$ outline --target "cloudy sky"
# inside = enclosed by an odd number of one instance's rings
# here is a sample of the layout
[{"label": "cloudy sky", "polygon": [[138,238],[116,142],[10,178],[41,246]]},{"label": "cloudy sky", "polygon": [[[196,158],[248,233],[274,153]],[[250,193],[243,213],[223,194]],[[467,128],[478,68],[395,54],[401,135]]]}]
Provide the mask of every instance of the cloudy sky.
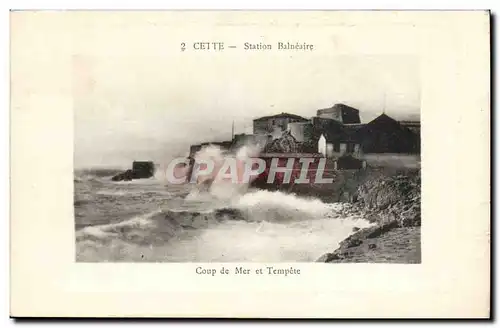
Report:
[{"label": "cloudy sky", "polygon": [[418,119],[420,110],[419,64],[416,56],[396,54],[336,54],[321,50],[321,44],[316,45],[319,50],[307,53],[260,52],[248,53],[239,48],[231,52],[215,53],[209,52],[179,51],[177,42],[165,40],[169,47],[159,50],[158,38],[145,39],[145,30],[134,30],[121,37],[111,38],[108,30],[82,32],[81,50],[73,57],[75,128],[75,167],[102,166],[130,166],[132,160],[166,161],[173,156],[184,155],[191,144],[203,141],[219,141],[231,139],[231,122],[235,121],[235,133],[251,133],[252,118],[283,112],[288,112],[308,117],[315,115],[316,110],[341,102],[360,109],[362,121],[367,122],[383,112],[398,119]]}]

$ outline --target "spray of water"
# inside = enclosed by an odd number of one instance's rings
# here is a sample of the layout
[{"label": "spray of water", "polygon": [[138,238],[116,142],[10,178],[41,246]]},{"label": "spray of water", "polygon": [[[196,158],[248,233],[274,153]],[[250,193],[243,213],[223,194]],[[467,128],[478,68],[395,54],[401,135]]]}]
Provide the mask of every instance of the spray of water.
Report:
[{"label": "spray of water", "polygon": [[252,144],[246,144],[241,147],[234,153],[225,152],[220,147],[212,145],[206,147],[195,154],[195,163],[209,162],[214,163],[214,167],[210,174],[197,176],[196,182],[197,188],[194,189],[193,193],[199,195],[201,190],[201,192],[206,191],[212,196],[219,199],[225,199],[229,200],[242,195],[248,191],[249,183],[257,176],[251,176],[245,180],[245,175],[246,166],[250,158],[258,156],[260,151],[259,146]]},{"label": "spray of water", "polygon": [[[215,179],[225,161],[230,157],[237,162],[259,155],[259,149],[252,145],[245,145],[232,154],[222,151],[219,147],[209,146],[197,153],[195,159],[210,159],[216,163],[212,174],[200,177],[193,190],[183,201],[194,206],[183,212],[165,210],[136,217],[120,223],[86,228],[77,233],[77,259],[84,261],[90,260],[107,261],[171,261],[180,262],[189,261],[216,262],[239,261],[278,262],[314,261],[320,256],[335,249],[339,242],[351,234],[353,227],[365,227],[371,224],[357,216],[339,218],[344,205],[324,203],[317,199],[300,197],[276,191],[252,190],[248,188],[248,183],[235,183],[229,179]],[[154,180],[164,180],[163,170],[158,170]],[[207,211],[196,208],[200,204],[211,204]],[[237,173],[240,177],[242,167],[237,166]]]}]

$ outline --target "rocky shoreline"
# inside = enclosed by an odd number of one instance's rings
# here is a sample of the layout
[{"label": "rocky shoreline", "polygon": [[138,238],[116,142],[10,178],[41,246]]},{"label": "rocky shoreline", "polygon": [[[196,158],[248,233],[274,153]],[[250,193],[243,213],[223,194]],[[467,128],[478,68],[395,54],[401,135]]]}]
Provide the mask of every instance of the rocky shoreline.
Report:
[{"label": "rocky shoreline", "polygon": [[337,249],[320,257],[316,262],[337,263],[352,263],[356,262],[383,263],[421,263],[421,210],[420,206],[421,196],[421,184],[420,171],[394,175],[381,175],[368,179],[359,185],[350,212],[355,212],[376,225],[358,230],[341,242]]}]

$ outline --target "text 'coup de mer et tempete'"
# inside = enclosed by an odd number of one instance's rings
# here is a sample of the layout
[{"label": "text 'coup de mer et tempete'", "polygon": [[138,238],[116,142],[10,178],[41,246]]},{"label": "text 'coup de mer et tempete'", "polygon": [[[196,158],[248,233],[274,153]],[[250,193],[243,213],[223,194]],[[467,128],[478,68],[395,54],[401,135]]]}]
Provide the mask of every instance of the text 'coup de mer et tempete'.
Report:
[{"label": "text 'coup de mer et tempete'", "polygon": [[283,268],[277,268],[272,266],[268,266],[257,268],[247,268],[240,266],[230,267],[210,268],[206,268],[199,266],[195,268],[195,273],[199,275],[213,276],[220,275],[263,275],[286,276],[301,275],[300,269],[295,268],[291,267]]}]

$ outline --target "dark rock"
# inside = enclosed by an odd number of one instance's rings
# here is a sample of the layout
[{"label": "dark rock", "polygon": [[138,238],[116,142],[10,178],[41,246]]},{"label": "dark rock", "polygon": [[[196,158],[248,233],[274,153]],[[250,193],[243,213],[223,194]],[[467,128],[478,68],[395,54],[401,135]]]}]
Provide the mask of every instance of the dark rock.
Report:
[{"label": "dark rock", "polygon": [[375,223],[380,221],[380,219],[379,215],[375,214],[367,214],[365,217],[365,219],[371,223]]},{"label": "dark rock", "polygon": [[129,181],[135,179],[140,179],[151,178],[154,174],[155,170],[154,163],[149,161],[143,162],[134,161],[132,169],[118,174],[112,177],[112,181]]},{"label": "dark rock", "polygon": [[352,231],[355,232],[360,230],[361,229],[357,227],[353,227]]},{"label": "dark rock", "polygon": [[337,159],[337,168],[340,169],[361,169],[363,166],[363,161],[360,160],[350,155],[343,155]]},{"label": "dark rock", "polygon": [[316,262],[323,262],[321,263],[327,262],[328,256],[332,253],[327,253],[325,254],[324,254],[317,259]]},{"label": "dark rock", "polygon": [[348,248],[354,247],[358,246],[362,244],[362,241],[358,239],[353,239],[355,238],[346,240],[347,241],[346,246]]},{"label": "dark rock", "polygon": [[375,238],[391,230],[392,229],[399,227],[399,222],[395,220],[388,223],[379,226],[368,228],[372,230],[370,231],[366,234],[366,238]]},{"label": "dark rock", "polygon": [[379,210],[383,210],[398,204],[398,207],[402,207],[404,203],[406,203],[416,196],[420,195],[420,179],[413,177],[399,175],[397,176],[381,176],[368,181],[358,187],[358,195],[369,208]]},{"label": "dark rock", "polygon": [[155,171],[154,163],[151,161],[134,161],[132,167],[133,178],[136,179],[142,179],[149,178],[153,176]]},{"label": "dark rock", "polygon": [[418,213],[406,213],[401,216],[401,226],[405,227],[420,226],[421,224],[421,216],[420,212]]},{"label": "dark rock", "polygon": [[326,263],[331,262],[337,260],[341,259],[340,258],[337,254],[329,253],[327,253],[323,255],[315,262],[322,262]]},{"label": "dark rock", "polygon": [[320,262],[324,263],[329,262],[330,256],[331,258],[332,253],[326,253],[316,260],[316,262]]},{"label": "dark rock", "polygon": [[357,194],[353,194],[351,200],[352,203],[357,203],[358,201],[358,196]]},{"label": "dark rock", "polygon": [[[363,229],[353,228],[353,234],[340,243],[338,248],[326,258],[327,262],[372,262],[376,256],[376,261],[383,262],[400,262],[404,257],[416,263],[420,261],[417,255],[420,245],[421,208],[420,203],[421,185],[420,176],[405,171],[403,176],[399,173],[388,175],[383,174],[368,177],[354,189],[345,187],[342,191],[349,190],[352,195],[358,195],[356,209],[363,218],[377,225]],[[348,216],[351,211],[346,209],[340,212]],[[346,182],[352,178],[345,177]],[[369,250],[370,255],[366,256]]]},{"label": "dark rock", "polygon": [[118,174],[113,177],[112,176],[112,181],[129,181],[133,179],[133,174],[132,170],[128,170],[124,172]]}]

